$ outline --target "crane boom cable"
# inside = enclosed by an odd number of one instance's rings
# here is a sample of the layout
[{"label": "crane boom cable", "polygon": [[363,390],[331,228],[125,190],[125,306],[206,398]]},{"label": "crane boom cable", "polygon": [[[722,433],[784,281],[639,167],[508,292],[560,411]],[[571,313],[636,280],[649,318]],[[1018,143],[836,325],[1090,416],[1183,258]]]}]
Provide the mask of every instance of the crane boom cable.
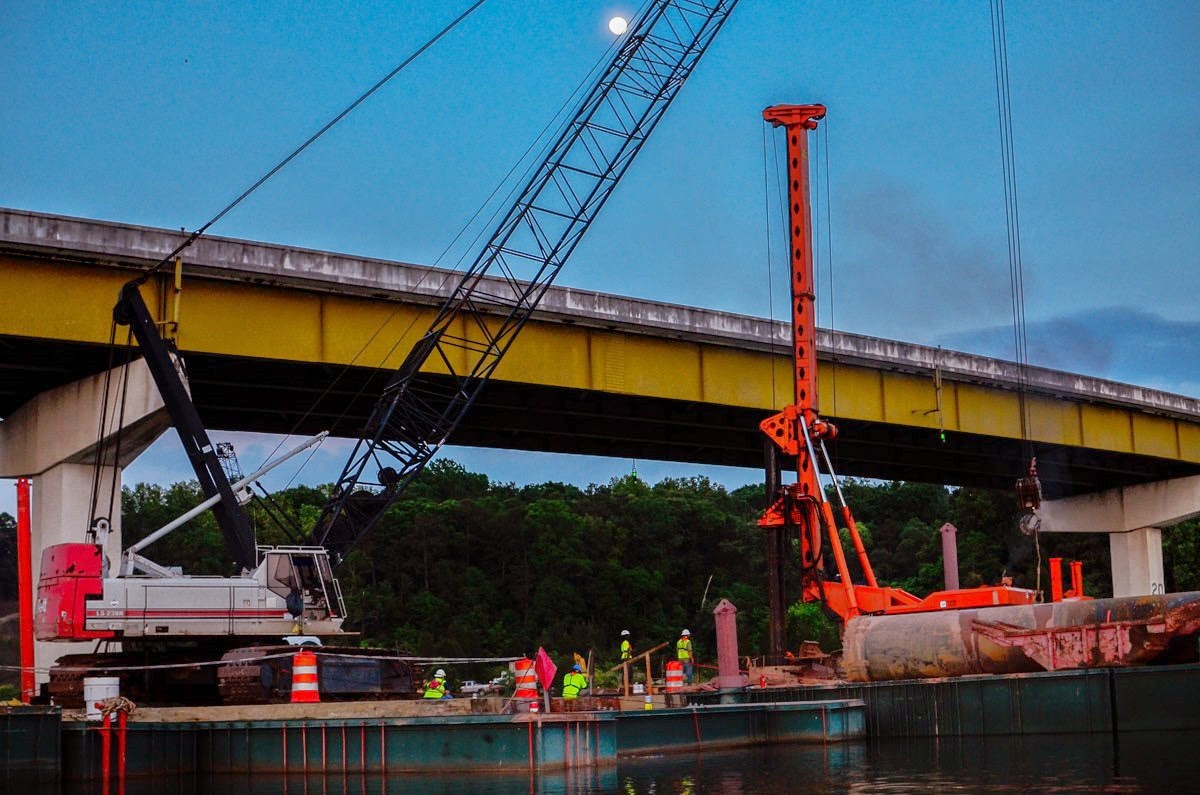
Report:
[{"label": "crane boom cable", "polygon": [[[734,6],[737,0],[656,0],[632,26],[607,71],[578,106],[575,115],[430,325],[390,380],[335,487],[335,493],[318,522],[314,540],[340,554],[350,551],[444,443],[473,403],[541,299]],[[420,374],[424,364],[432,359],[450,374],[434,379]],[[368,465],[383,459],[399,466],[380,466],[376,483],[363,477]]]},{"label": "crane boom cable", "polygon": [[387,74],[285,157],[209,220],[193,232],[178,246],[138,278],[137,283],[142,284],[188,248],[210,228],[241,203],[352,112],[481,6],[487,0],[478,0],[407,57]]},{"label": "crane boom cable", "polygon": [[[567,112],[591,81],[593,76],[607,61],[616,45],[614,42],[596,61],[521,155],[433,262],[432,266],[420,275],[416,282],[409,290],[415,292],[425,286],[427,280],[437,272],[442,272],[441,282],[431,288],[434,293],[441,293],[453,277],[460,274],[460,269],[473,247],[503,210],[505,204],[493,201],[504,187],[511,184],[507,196],[510,200],[520,187],[522,180],[512,180],[513,175],[525,164],[523,179],[536,167],[537,161],[529,156],[541,145],[541,151],[547,150],[554,139],[547,134],[554,128],[558,134],[571,118]],[[347,363],[341,367],[336,375],[285,435],[277,443],[274,449],[263,458],[264,462],[274,456],[311,416],[351,368],[355,366],[383,331],[400,312],[401,306],[396,306],[380,323],[374,331]],[[487,223],[481,224],[469,246],[465,247],[453,266],[442,271],[434,271],[492,203],[496,205]],[[391,347],[375,361],[366,365],[378,371],[383,369],[387,361],[409,336],[421,316],[416,313],[396,339]],[[341,402],[341,408],[331,425],[338,428],[353,406],[374,381],[369,378],[363,380],[351,399]],[[317,453],[315,447],[288,482],[289,486]]]}]

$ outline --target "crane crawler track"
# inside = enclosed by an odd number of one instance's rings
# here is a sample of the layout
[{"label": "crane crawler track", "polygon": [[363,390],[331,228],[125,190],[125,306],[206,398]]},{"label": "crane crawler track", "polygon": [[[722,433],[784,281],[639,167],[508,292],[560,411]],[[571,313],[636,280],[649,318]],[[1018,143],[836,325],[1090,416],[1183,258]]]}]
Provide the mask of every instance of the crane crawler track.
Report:
[{"label": "crane crawler track", "polygon": [[301,648],[318,653],[321,699],[331,701],[381,700],[417,698],[422,670],[402,659],[392,650],[346,647],[297,646],[280,644],[236,648],[223,653],[218,666],[215,656],[198,649],[169,653],[139,651],[68,655],[60,659],[51,671],[45,694],[57,705],[70,709],[84,708],[84,679],[95,677],[118,677],[122,694],[142,706],[245,705],[290,702],[292,658]]}]

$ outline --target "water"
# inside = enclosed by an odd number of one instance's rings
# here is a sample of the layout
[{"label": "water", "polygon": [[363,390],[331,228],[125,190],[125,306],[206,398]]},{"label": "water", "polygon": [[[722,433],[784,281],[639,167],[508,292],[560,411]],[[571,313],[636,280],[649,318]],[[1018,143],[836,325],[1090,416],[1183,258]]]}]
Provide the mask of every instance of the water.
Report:
[{"label": "water", "polygon": [[[579,795],[614,793],[621,795],[663,795],[813,793],[844,795],[910,793],[1200,793],[1200,731],[1128,734],[1032,735],[1020,737],[974,737],[943,739],[880,740],[824,746],[778,745],[738,750],[625,759],[614,767],[566,774],[446,775],[340,776],[229,776],[129,782],[128,795],[175,792],[232,795],[426,795],[458,793],[501,795],[520,793]],[[80,792],[100,791],[88,785]]]}]

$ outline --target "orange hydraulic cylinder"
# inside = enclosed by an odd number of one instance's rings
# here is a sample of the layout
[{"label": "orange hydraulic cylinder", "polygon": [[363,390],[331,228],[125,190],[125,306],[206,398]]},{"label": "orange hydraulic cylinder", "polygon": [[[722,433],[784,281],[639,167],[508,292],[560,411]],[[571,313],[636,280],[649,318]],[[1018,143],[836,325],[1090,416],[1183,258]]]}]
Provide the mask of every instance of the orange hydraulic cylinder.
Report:
[{"label": "orange hydraulic cylinder", "polygon": [[851,537],[863,573],[868,585],[872,587],[879,587],[855,521],[848,505],[842,505],[842,513]]},{"label": "orange hydraulic cylinder", "polygon": [[820,505],[827,529],[831,547],[841,580],[844,586],[847,599],[847,618],[857,616],[859,612],[856,595],[838,533],[831,506],[827,501],[822,501]]},{"label": "orange hydraulic cylinder", "polygon": [[1073,595],[1077,598],[1084,596],[1083,589],[1082,561],[1071,561],[1070,566],[1070,571]]}]

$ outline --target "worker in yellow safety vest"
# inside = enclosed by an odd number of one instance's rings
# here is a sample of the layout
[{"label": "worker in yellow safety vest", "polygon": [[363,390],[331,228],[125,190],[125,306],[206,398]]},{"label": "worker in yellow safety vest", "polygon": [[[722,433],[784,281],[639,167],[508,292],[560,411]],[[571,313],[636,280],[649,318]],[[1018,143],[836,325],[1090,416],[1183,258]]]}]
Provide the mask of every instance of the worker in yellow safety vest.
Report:
[{"label": "worker in yellow safety vest", "polygon": [[690,638],[690,631],[686,628],[681,631],[681,636],[676,644],[676,653],[677,659],[683,666],[684,677],[688,685],[691,685],[693,680],[693,663],[692,646]]},{"label": "worker in yellow safety vest", "polygon": [[630,640],[630,631],[626,629],[620,632],[622,638],[620,646],[620,660],[624,662],[632,659],[632,646]]},{"label": "worker in yellow safety vest", "polygon": [[445,681],[446,675],[445,671],[439,668],[436,671],[433,679],[428,682],[423,697],[425,699],[450,699],[454,697],[446,691]]},{"label": "worker in yellow safety vest", "polygon": [[588,684],[587,678],[582,673],[582,667],[578,664],[572,665],[572,670],[564,676],[562,694],[564,699],[570,700],[576,699],[583,690],[587,688]]}]

